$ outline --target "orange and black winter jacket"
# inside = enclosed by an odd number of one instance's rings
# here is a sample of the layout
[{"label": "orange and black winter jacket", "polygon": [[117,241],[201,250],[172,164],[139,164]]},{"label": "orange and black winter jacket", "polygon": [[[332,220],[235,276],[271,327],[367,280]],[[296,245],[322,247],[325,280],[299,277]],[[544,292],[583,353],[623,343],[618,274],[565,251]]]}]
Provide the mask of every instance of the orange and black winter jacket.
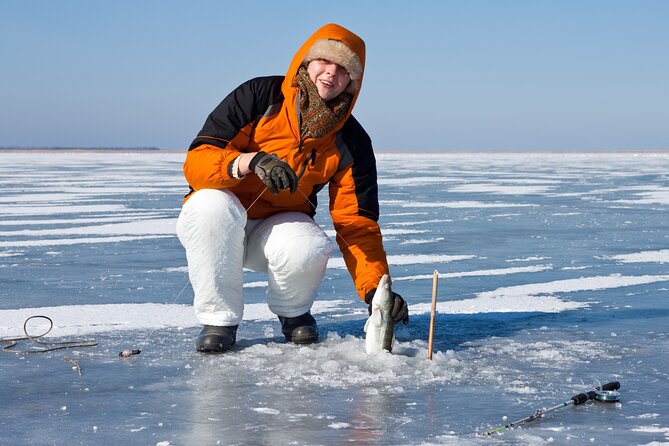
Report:
[{"label": "orange and black winter jacket", "polygon": [[[329,185],[330,212],[337,235],[336,240],[361,298],[376,287],[382,275],[389,272],[378,221],[379,212],[376,163],[369,136],[350,113],[360,90],[355,92],[348,114],[332,132],[320,138],[308,138],[300,140],[298,100],[298,89],[292,86],[292,82],[306,54],[315,41],[321,39],[339,39],[356,53],[364,67],[364,42],[357,36],[344,28],[331,24],[321,28],[305,42],[295,55],[286,76],[259,77],[245,82],[226,97],[207,118],[203,128],[190,146],[184,167],[185,176],[193,191],[209,188],[229,190],[237,196],[248,212],[248,219],[262,219],[279,212],[298,211],[313,216],[316,210],[316,196],[325,185]],[[231,172],[232,163],[241,153],[258,151],[274,154],[290,165],[296,173],[302,172],[295,194],[285,190],[276,195],[271,194],[255,174],[250,174],[241,179],[234,178]]]}]

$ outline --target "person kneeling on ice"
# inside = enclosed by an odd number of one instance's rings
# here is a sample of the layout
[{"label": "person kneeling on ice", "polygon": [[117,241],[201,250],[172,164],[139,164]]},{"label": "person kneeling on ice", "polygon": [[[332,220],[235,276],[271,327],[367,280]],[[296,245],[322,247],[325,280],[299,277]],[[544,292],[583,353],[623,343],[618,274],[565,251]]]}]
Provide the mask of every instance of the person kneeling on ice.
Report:
[{"label": "person kneeling on ice", "polygon": [[[314,221],[317,193],[329,184],[330,210],[338,244],[360,296],[369,304],[381,277],[389,272],[378,221],[379,211],[375,160],[369,136],[351,114],[362,84],[366,45],[357,35],[333,23],[319,29],[303,44],[294,57],[286,75],[254,78],[235,89],[211,112],[187,153],[183,171],[191,189],[184,202],[177,224],[177,233],[186,252],[197,320],[204,326],[196,342],[196,350],[203,352],[225,352],[235,344],[237,328],[243,317],[243,268],[268,272],[267,304],[282,324],[282,332],[288,341],[299,344],[309,344],[318,341],[318,326],[310,312],[318,288],[323,279],[332,247],[329,238]],[[408,305],[399,294],[393,293],[393,320],[408,322]]]}]

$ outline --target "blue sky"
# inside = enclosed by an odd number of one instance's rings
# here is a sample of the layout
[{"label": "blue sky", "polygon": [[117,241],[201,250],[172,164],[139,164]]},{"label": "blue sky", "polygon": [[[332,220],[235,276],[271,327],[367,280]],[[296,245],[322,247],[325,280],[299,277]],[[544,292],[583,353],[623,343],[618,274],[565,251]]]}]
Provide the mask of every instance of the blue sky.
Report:
[{"label": "blue sky", "polygon": [[153,146],[184,151],[210,112],[232,88],[251,77],[284,73],[295,50],[316,29],[325,23],[336,22],[359,34],[367,43],[367,64],[362,92],[354,113],[367,129],[378,151],[536,151],[669,150],[669,0],[603,1],[499,1],[361,1],[306,2],[302,1],[192,1],[0,0],[0,146],[44,147],[49,146],[100,147]]}]

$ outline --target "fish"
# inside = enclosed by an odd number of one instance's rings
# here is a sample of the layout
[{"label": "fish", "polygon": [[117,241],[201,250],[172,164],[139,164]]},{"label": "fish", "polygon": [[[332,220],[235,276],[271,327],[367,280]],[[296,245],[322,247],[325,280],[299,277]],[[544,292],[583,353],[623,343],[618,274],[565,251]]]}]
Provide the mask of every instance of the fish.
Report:
[{"label": "fish", "polygon": [[364,330],[366,334],[365,341],[367,354],[371,354],[385,350],[391,353],[394,340],[394,321],[390,315],[390,311],[392,303],[392,294],[390,288],[390,280],[387,274],[382,276],[372,300],[372,312],[365,325]]}]

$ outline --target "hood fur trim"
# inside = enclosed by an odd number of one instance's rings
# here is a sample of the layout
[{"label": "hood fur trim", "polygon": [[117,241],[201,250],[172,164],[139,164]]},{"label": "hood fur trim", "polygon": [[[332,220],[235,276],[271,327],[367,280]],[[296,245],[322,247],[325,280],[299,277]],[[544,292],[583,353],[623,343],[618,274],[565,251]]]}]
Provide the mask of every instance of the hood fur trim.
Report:
[{"label": "hood fur trim", "polygon": [[363,71],[362,65],[357,55],[347,46],[339,40],[327,39],[320,39],[315,42],[309,50],[304,59],[304,64],[306,65],[313,60],[318,59],[324,59],[337,64],[345,68],[351,78],[351,84],[358,91]]}]

